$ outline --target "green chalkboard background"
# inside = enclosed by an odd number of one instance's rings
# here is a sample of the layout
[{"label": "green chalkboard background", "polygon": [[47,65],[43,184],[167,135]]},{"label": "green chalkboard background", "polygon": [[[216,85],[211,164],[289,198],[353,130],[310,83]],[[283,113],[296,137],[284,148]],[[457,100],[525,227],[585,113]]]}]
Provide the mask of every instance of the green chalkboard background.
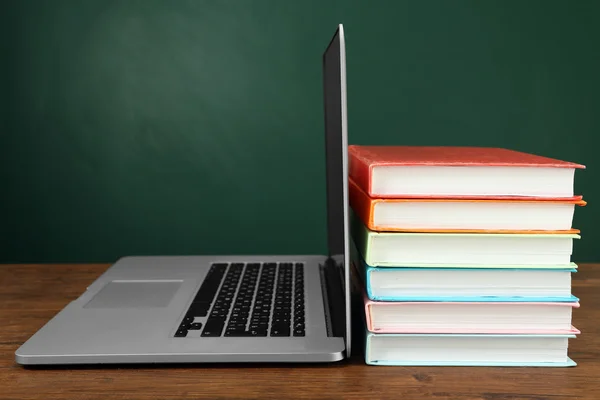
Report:
[{"label": "green chalkboard background", "polygon": [[600,1],[406,1],[246,0],[228,1],[142,0],[54,1],[2,0],[0,11],[0,262],[110,262],[123,255],[142,254],[271,253],[322,253],[326,252],[321,54],[337,23],[344,23],[347,37],[350,143],[368,144],[457,145],[501,146],[587,164],[588,170],[576,173],[576,189],[590,204],[576,211],[575,225],[582,230],[582,239],[576,243],[574,261],[600,261],[596,244],[600,238],[598,137],[600,133]]}]

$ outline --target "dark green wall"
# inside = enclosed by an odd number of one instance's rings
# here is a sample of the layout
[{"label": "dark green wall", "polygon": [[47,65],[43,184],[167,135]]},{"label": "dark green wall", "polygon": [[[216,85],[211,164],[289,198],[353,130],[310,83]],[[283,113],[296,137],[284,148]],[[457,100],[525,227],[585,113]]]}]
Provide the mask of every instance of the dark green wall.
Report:
[{"label": "dark green wall", "polygon": [[575,222],[584,237],[576,246],[575,261],[600,261],[595,244],[600,238],[597,144],[600,131],[599,1],[328,1],[320,0],[156,1],[152,0],[46,1],[3,0],[1,6],[0,232],[0,262],[75,262],[109,261],[132,254],[267,253],[325,253],[324,172],[320,56],[337,23],[344,22],[347,34],[350,142],[363,144],[470,145],[507,147],[587,164],[588,170],[576,174],[576,188],[591,204],[577,210]]}]

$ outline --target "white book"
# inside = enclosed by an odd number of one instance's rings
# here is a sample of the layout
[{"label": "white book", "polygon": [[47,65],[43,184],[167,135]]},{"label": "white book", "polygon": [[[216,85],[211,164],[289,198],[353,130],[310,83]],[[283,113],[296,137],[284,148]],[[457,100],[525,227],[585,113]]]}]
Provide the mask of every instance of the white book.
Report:
[{"label": "white book", "polygon": [[367,332],[365,350],[365,360],[368,365],[404,365],[417,366],[421,365],[438,366],[544,366],[564,367],[577,365],[568,356],[568,341],[576,335],[501,335],[453,334],[444,335],[426,334],[375,334]]}]

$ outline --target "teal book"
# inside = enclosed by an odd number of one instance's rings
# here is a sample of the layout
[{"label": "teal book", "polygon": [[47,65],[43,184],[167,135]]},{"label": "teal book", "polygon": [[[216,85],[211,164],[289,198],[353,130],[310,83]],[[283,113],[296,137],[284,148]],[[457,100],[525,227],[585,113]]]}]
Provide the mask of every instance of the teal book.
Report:
[{"label": "teal book", "polygon": [[461,233],[426,233],[380,232],[371,231],[356,218],[352,218],[352,237],[359,252],[370,267],[401,267],[438,268],[458,267],[463,268],[490,268],[573,269],[571,258],[574,240],[581,237],[576,234],[537,234]]},{"label": "teal book", "polygon": [[366,264],[355,247],[351,250],[351,264],[365,289],[367,297],[372,301],[453,302],[566,302],[573,303],[578,302],[578,298],[572,295],[571,291],[572,274],[577,270],[566,268],[562,269],[544,268],[530,269],[508,268],[469,268],[449,267],[431,268],[395,267],[372,267]]}]

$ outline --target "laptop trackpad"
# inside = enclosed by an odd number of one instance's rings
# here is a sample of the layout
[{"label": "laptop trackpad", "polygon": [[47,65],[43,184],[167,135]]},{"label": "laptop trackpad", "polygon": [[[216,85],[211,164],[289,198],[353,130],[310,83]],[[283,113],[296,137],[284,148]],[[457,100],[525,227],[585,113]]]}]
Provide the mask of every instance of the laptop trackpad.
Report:
[{"label": "laptop trackpad", "polygon": [[135,281],[128,281],[121,280],[110,282],[99,291],[83,308],[156,308],[167,307],[175,294],[180,287],[183,281],[177,280]]}]

